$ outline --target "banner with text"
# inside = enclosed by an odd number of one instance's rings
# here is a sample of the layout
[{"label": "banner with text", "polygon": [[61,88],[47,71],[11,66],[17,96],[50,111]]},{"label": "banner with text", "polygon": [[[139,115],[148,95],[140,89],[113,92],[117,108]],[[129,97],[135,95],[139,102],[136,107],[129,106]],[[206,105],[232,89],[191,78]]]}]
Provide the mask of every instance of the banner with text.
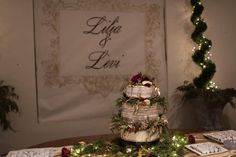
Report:
[{"label": "banner with text", "polygon": [[109,118],[114,110],[117,98],[121,95],[128,78],[140,72],[147,74],[154,77],[157,85],[160,87],[163,96],[167,96],[167,81],[165,49],[164,14],[164,0],[35,0],[34,4],[35,20],[36,61],[37,67],[36,75],[37,79],[39,121],[87,120],[97,118]]}]

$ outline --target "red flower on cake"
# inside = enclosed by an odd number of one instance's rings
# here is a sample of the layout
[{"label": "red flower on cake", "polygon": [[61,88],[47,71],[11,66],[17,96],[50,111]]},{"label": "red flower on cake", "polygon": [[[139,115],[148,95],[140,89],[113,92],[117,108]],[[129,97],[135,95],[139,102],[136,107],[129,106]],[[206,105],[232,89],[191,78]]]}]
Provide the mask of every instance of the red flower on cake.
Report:
[{"label": "red flower on cake", "polygon": [[155,78],[151,78],[146,75],[143,75],[141,72],[139,73],[136,75],[135,75],[131,78],[131,82],[133,85],[136,84],[141,83],[145,86],[150,87],[151,86],[154,79]]},{"label": "red flower on cake", "polygon": [[138,74],[133,76],[131,79],[132,84],[135,84],[141,82],[142,77],[142,73],[138,73]]},{"label": "red flower on cake", "polygon": [[62,152],[62,157],[69,157],[70,155],[70,150],[64,147],[63,146],[62,150],[61,154]]}]

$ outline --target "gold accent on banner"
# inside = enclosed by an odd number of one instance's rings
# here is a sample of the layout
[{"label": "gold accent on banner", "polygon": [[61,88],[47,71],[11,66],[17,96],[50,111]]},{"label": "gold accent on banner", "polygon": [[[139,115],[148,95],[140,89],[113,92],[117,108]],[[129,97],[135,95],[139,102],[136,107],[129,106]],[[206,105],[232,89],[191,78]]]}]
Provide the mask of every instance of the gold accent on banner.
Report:
[{"label": "gold accent on banner", "polygon": [[147,3],[143,4],[134,4],[129,0],[66,0],[42,0],[43,4],[42,8],[44,16],[40,22],[43,26],[47,27],[52,37],[50,40],[50,52],[48,58],[40,61],[43,71],[44,85],[50,88],[53,87],[61,87],[72,84],[79,84],[83,85],[90,94],[99,93],[104,96],[108,96],[112,92],[120,92],[121,87],[125,79],[129,78],[131,76],[123,75],[115,75],[93,76],[64,76],[60,75],[60,64],[59,60],[60,56],[59,52],[60,48],[59,19],[59,10],[76,10],[111,11],[141,12],[144,12],[146,16],[145,19],[146,20],[145,27],[145,55],[145,73],[151,76],[155,77],[155,81],[158,85],[159,81],[160,72],[159,67],[164,65],[161,65],[161,60],[155,57],[156,53],[154,49],[154,41],[156,38],[156,33],[160,26],[160,6],[154,3],[150,4]]}]

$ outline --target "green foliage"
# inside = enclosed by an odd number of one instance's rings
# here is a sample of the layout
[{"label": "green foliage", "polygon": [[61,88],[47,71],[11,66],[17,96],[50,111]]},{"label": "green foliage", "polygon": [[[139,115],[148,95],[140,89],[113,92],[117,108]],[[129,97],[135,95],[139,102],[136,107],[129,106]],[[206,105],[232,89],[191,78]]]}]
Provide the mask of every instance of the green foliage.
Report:
[{"label": "green foliage", "polygon": [[211,61],[209,57],[212,44],[211,40],[207,39],[203,34],[207,29],[207,25],[204,20],[201,16],[204,9],[203,4],[202,6],[201,0],[190,0],[193,8],[193,12],[191,17],[191,21],[195,28],[195,29],[191,36],[193,41],[197,44],[197,48],[195,48],[192,56],[192,60],[201,68],[201,72],[198,76],[193,79],[192,83],[185,82],[183,85],[178,87],[177,90],[183,93],[182,101],[186,102],[194,98],[203,98],[206,103],[209,107],[223,107],[229,102],[233,108],[236,108],[235,102],[233,100],[234,97],[236,97],[236,90],[232,88],[224,89],[219,89],[211,81],[216,71],[216,65]]},{"label": "green foliage", "polygon": [[103,141],[96,141],[96,142],[88,144],[86,144],[83,142],[81,142],[73,146],[71,149],[70,157],[87,156],[91,155],[92,154],[100,155],[105,154],[112,156],[114,156],[111,154],[115,154],[120,151],[120,149],[118,145]]},{"label": "green foliage", "polygon": [[236,109],[236,105],[234,101],[233,100],[234,97],[236,97],[236,91],[234,88],[220,89],[216,89],[213,91],[204,89],[200,90],[197,88],[191,83],[185,82],[184,85],[181,86],[176,89],[184,94],[183,95],[182,99],[184,103],[185,102],[195,98],[200,98],[198,97],[204,98],[204,100],[208,103],[206,104],[210,106],[208,107],[217,107],[217,105],[222,105],[222,107],[228,103],[235,109]]},{"label": "green foliage", "polygon": [[129,126],[127,125],[129,124],[127,118],[122,117],[121,114],[121,113],[116,114],[118,115],[113,115],[112,120],[111,127],[111,131],[114,132],[120,132],[122,130],[127,130]]},{"label": "green foliage", "polygon": [[187,142],[187,140],[185,136],[178,134],[172,134],[167,131],[161,135],[160,140],[152,143],[132,144],[128,143],[124,144],[121,145],[120,143],[113,141],[114,142],[99,141],[95,141],[97,142],[87,144],[83,142],[81,142],[73,146],[70,151],[70,157],[75,157],[82,156],[84,157],[96,155],[102,155],[112,157],[135,157],[139,156],[146,157],[150,156],[155,157],[182,157],[184,152],[184,146]]},{"label": "green foliage", "polygon": [[165,129],[167,126],[167,120],[166,122],[164,117],[163,119],[160,115],[159,119],[156,119],[152,120],[148,119],[145,121],[144,122],[140,121],[134,121],[124,117],[122,117],[120,113],[118,114],[113,116],[112,119],[111,130],[114,132],[127,132],[125,131],[131,132],[135,132],[143,130],[151,131],[149,132],[153,133],[157,132],[160,129]]},{"label": "green foliage", "polygon": [[136,105],[140,105],[138,104],[142,103],[142,101],[146,100],[150,100],[150,102],[149,106],[159,105],[163,107],[165,109],[167,109],[167,105],[166,105],[167,103],[164,97],[156,96],[157,97],[146,98],[144,99],[132,97],[127,97],[124,93],[122,97],[117,99],[116,102],[116,106],[119,107],[120,107],[125,103],[132,106]]},{"label": "green foliage", "polygon": [[[155,133],[159,128],[163,128],[166,127],[167,123],[167,121],[164,121],[163,115],[167,110],[167,103],[164,97],[157,96],[155,97],[147,98],[143,98],[127,97],[124,93],[122,97],[117,99],[116,102],[118,104],[116,104],[119,109],[119,110],[118,114],[112,116],[111,129],[114,132],[125,132],[127,131],[132,132],[136,132],[142,130],[148,130],[152,133],[153,132]],[[135,108],[135,111],[138,111],[140,106],[143,106],[141,105],[152,107],[150,106],[159,105],[161,108],[161,112],[159,116],[159,119],[151,120],[147,119],[147,121],[143,122],[136,121],[135,123],[134,121],[127,119],[129,118],[122,117],[121,113],[122,109],[122,105],[125,105],[123,104],[129,105]],[[150,104],[145,104],[144,102],[145,100],[149,100],[150,102]]]},{"label": "green foliage", "polygon": [[193,61],[201,68],[201,72],[199,76],[193,79],[193,83],[196,88],[202,89],[207,88],[216,71],[216,67],[214,63],[207,57],[207,53],[211,50],[212,44],[211,40],[207,39],[203,34],[207,29],[207,25],[201,15],[204,9],[203,5],[201,4],[201,0],[191,0],[191,4],[193,8],[193,12],[191,17],[191,21],[195,27],[195,29],[191,36],[193,41],[199,46],[194,50],[194,54],[192,56]]},{"label": "green foliage", "polygon": [[7,117],[10,112],[14,112],[15,113],[19,112],[19,109],[17,105],[16,100],[18,100],[18,96],[15,92],[14,88],[12,86],[8,85],[4,85],[4,82],[2,81],[0,81],[0,124],[3,130],[7,130],[8,129],[13,130],[13,128],[11,126],[9,119]]},{"label": "green foliage", "polygon": [[150,98],[150,105],[153,104],[151,105],[157,104],[163,107],[164,111],[168,110],[167,109],[167,102],[165,98],[166,97],[153,97],[155,98]]}]

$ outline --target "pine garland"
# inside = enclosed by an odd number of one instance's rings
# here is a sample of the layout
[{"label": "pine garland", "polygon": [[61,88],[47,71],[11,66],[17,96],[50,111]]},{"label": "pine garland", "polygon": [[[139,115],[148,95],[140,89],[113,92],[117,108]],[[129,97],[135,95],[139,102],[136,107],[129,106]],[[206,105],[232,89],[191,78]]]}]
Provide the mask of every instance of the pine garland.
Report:
[{"label": "pine garland", "polygon": [[207,29],[207,25],[204,20],[201,16],[204,9],[203,4],[202,6],[201,0],[191,0],[191,4],[193,8],[193,12],[191,17],[191,21],[192,23],[195,27],[195,29],[191,36],[192,39],[198,46],[199,47],[194,49],[194,53],[192,56],[193,61],[201,68],[201,72],[199,76],[194,78],[193,80],[193,84],[199,89],[207,89],[211,88],[213,89],[217,86],[212,86],[215,84],[211,82],[211,81],[216,71],[216,67],[214,63],[210,60],[210,52],[209,52],[212,46],[212,44],[211,40],[207,39],[203,34]]},{"label": "pine garland", "polygon": [[160,105],[166,112],[167,108],[167,103],[165,97],[155,96],[156,97],[146,98],[138,98],[125,96],[127,95],[124,93],[122,94],[124,95],[116,100],[116,105],[117,107],[121,107],[122,105],[126,103],[127,104],[131,106],[138,105],[139,105],[144,102],[142,101],[149,100],[150,102],[150,104],[145,104],[148,106]]},{"label": "pine garland", "polygon": [[187,143],[187,138],[183,135],[176,133],[172,134],[168,132],[164,133],[166,134],[162,134],[160,141],[156,141],[155,143],[148,143],[140,145],[136,144],[137,145],[126,144],[128,145],[121,145],[120,141],[114,141],[110,142],[106,141],[95,141],[97,142],[87,144],[83,142],[80,142],[72,147],[71,149],[63,148],[62,149],[62,154],[61,152],[62,157],[79,157],[77,156],[84,157],[98,156],[117,157],[180,157],[184,156],[184,147]]},{"label": "pine garland", "polygon": [[214,82],[211,81],[216,71],[216,66],[210,59],[211,54],[210,50],[212,46],[212,42],[203,35],[207,29],[207,25],[201,15],[204,9],[203,4],[202,6],[201,0],[190,0],[193,11],[191,17],[191,21],[195,28],[194,32],[191,35],[192,40],[197,44],[197,48],[194,47],[193,51],[192,60],[201,68],[201,72],[199,76],[195,77],[192,82],[185,81],[183,85],[177,87],[177,91],[183,92],[182,100],[185,102],[190,100],[194,98],[203,98],[209,107],[219,107],[223,108],[229,102],[233,108],[236,108],[236,104],[233,100],[234,97],[236,97],[236,90],[233,88],[221,89],[216,86]]},{"label": "pine garland", "polygon": [[[168,121],[164,119],[166,119],[163,115],[166,113],[167,109],[167,103],[164,97],[156,96],[157,97],[146,98],[144,99],[142,98],[128,97],[124,92],[122,96],[116,100],[116,105],[118,108],[118,113],[113,115],[112,117],[111,126],[111,130],[114,132],[127,132],[125,131],[132,132],[136,132],[142,130],[150,130],[151,132],[155,132],[160,128],[165,128],[167,125]],[[125,104],[134,107],[138,107],[143,105],[149,107],[158,105],[160,108],[159,118],[154,120],[147,119],[147,121],[142,122],[138,121],[134,121],[124,117],[121,116],[122,106]],[[145,100],[149,100],[149,104],[145,104]]]},{"label": "pine garland", "polygon": [[162,130],[167,129],[167,124],[168,122],[165,117],[160,116],[159,118],[155,119],[148,119],[144,121],[134,121],[132,120],[121,116],[121,113],[118,114],[113,116],[112,119],[111,128],[112,132],[119,132],[117,133],[124,132],[136,132],[140,131],[145,130],[149,131],[151,133],[155,133],[159,131],[160,129]]}]

